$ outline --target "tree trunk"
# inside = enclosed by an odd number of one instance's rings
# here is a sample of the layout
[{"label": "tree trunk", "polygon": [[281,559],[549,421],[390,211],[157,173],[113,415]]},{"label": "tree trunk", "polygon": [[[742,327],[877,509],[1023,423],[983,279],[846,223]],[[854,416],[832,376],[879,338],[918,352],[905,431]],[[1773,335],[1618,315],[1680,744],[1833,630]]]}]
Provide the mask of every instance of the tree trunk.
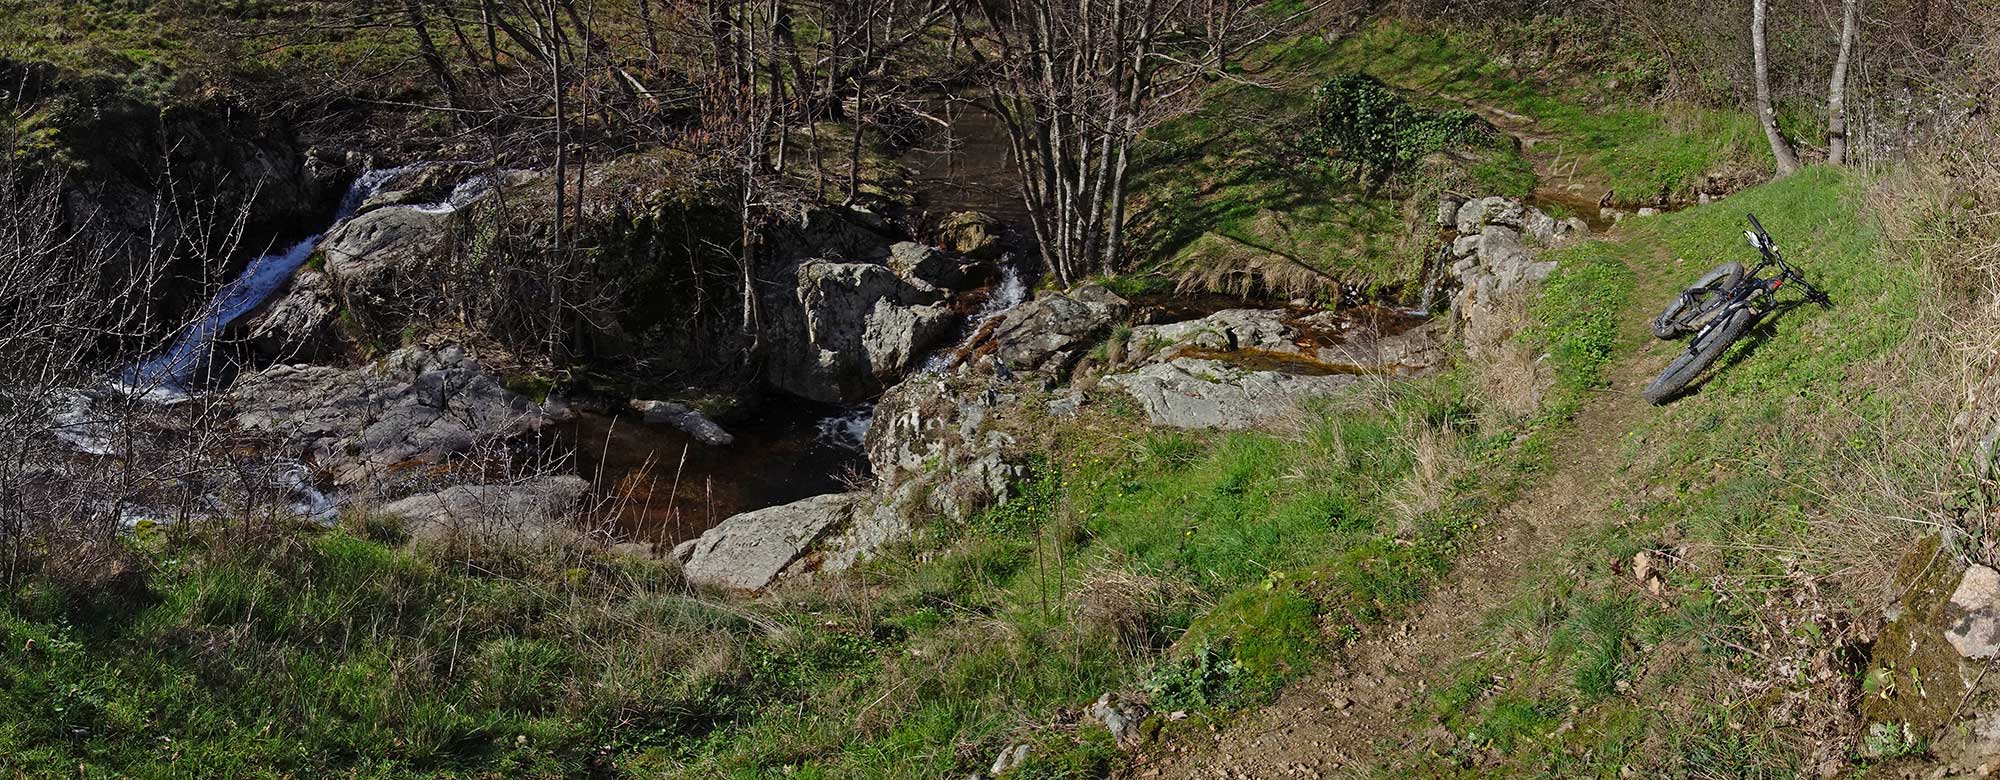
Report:
[{"label": "tree trunk", "polygon": [[1754,63],[1755,107],[1773,153],[1775,160],[1777,177],[1782,178],[1797,171],[1799,163],[1795,150],[1778,129],[1770,88],[1765,30],[1765,23],[1768,0],[1753,0],[1751,31]]},{"label": "tree trunk", "polygon": [[1845,165],[1848,153],[1847,118],[1844,105],[1847,88],[1847,73],[1858,34],[1859,0],[1843,0],[1843,15],[1839,50],[1832,72],[1828,95],[1828,162],[1833,165]]},{"label": "tree trunk", "polygon": [[418,0],[404,0],[403,5],[407,22],[418,43],[421,56],[437,81],[449,105],[454,108],[459,107],[459,88],[446,62],[432,40],[427,19]]}]

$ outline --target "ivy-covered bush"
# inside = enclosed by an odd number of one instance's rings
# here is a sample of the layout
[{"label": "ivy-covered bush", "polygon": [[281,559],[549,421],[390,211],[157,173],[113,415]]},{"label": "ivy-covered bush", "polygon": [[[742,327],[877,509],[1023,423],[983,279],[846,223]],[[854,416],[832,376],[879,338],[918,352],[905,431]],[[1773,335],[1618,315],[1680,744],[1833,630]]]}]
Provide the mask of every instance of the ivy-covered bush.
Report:
[{"label": "ivy-covered bush", "polygon": [[1472,111],[1433,111],[1414,104],[1380,81],[1364,74],[1347,74],[1331,78],[1318,89],[1315,98],[1314,146],[1330,161],[1349,165],[1356,175],[1369,175],[1379,182],[1404,171],[1427,156],[1451,146],[1483,139],[1488,134],[1486,126]]}]

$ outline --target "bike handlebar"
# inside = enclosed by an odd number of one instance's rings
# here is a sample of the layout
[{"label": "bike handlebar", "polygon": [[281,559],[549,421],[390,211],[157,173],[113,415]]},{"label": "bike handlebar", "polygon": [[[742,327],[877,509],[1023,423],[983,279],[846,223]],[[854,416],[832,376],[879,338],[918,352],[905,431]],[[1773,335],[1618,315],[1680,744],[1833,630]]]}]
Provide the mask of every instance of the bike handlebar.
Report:
[{"label": "bike handlebar", "polygon": [[1759,251],[1780,267],[1782,273],[1805,290],[1807,300],[1819,305],[1824,309],[1832,309],[1832,304],[1829,296],[1808,282],[1802,274],[1785,262],[1763,225],[1753,214],[1746,213],[1746,217],[1752,226],[1759,241]]}]

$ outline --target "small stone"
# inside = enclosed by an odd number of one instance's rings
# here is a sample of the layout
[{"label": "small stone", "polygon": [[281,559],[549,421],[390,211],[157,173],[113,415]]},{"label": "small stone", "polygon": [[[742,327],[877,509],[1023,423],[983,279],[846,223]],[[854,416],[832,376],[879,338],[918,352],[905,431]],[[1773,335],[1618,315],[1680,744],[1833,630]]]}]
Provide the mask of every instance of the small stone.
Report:
[{"label": "small stone", "polygon": [[1945,637],[1963,657],[1979,659],[1990,658],[2000,653],[2000,573],[1989,567],[1974,564],[1967,569],[1950,600],[1948,611],[1957,620],[1945,633]]}]

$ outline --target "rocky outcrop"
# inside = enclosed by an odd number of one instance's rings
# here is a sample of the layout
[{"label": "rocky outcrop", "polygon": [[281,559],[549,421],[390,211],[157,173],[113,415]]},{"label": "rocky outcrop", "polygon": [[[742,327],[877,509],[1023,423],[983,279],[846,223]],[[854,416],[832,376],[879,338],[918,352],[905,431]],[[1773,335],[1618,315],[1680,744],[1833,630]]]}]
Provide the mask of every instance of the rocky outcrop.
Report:
[{"label": "rocky outcrop", "polygon": [[965,256],[983,260],[992,260],[1002,253],[1001,226],[998,220],[978,212],[956,212],[946,217],[940,224],[938,230],[940,243],[952,251]]},{"label": "rocky outcrop", "polygon": [[474,358],[456,346],[433,350],[419,347],[405,348],[367,367],[349,370],[323,366],[281,365],[240,379],[231,390],[240,428],[278,436],[306,459],[332,472],[338,484],[363,484],[403,464],[435,464],[482,449],[501,452],[505,445],[540,429],[558,417],[552,411],[508,391]]},{"label": "rocky outcrop", "polygon": [[1137,371],[1109,376],[1104,381],[1129,393],[1140,405],[1151,423],[1165,427],[1234,430],[1272,426],[1296,415],[1303,402],[1338,392],[1363,378],[1357,374],[1304,375],[1275,370],[1248,370],[1216,359],[1176,358],[1142,367]]},{"label": "rocky outcrop", "polygon": [[992,331],[988,341],[976,349],[991,355],[1008,372],[1036,372],[1051,380],[1062,380],[1089,349],[1106,336],[1113,325],[1124,317],[1130,309],[1130,303],[1101,285],[1086,284],[1066,292],[1044,295],[1021,305],[1008,314]]},{"label": "rocky outcrop", "polygon": [[956,520],[966,520],[979,510],[1009,498],[1012,482],[1021,475],[1020,469],[1007,463],[1004,454],[1016,443],[1013,437],[988,425],[990,413],[1017,404],[1018,390],[988,374],[968,371],[957,374],[916,377],[892,389],[882,397],[865,441],[871,468],[882,484],[897,488],[884,503],[896,513],[907,516],[928,510]]},{"label": "rocky outcrop", "polygon": [[913,284],[947,290],[958,289],[965,283],[968,264],[960,257],[949,254],[940,249],[912,242],[900,242],[890,247],[888,265],[897,276]]},{"label": "rocky outcrop", "polygon": [[279,293],[231,327],[251,348],[260,359],[266,362],[318,362],[330,356],[336,346],[335,315],[337,305],[330,281],[324,273],[310,269],[300,269]]},{"label": "rocky outcrop", "polygon": [[780,320],[791,326],[781,329],[772,368],[772,381],[778,388],[803,397],[826,402],[848,402],[868,397],[896,379],[929,349],[951,333],[957,318],[938,289],[914,286],[885,265],[814,260],[797,268],[794,308]]},{"label": "rocky outcrop", "polygon": [[[1452,227],[1457,235],[1450,248],[1450,270],[1460,289],[1453,304],[1461,319],[1475,319],[1515,289],[1546,278],[1556,266],[1552,261],[1539,260],[1529,245],[1548,246],[1588,230],[1577,220],[1558,222],[1540,210],[1527,207],[1519,201],[1495,196],[1464,201],[1454,212]],[[1441,204],[1441,214],[1452,201],[1448,200]]]},{"label": "rocky outcrop", "polygon": [[409,314],[413,292],[423,284],[424,269],[451,252],[461,219],[453,212],[442,212],[405,207],[387,207],[366,211],[348,219],[327,235],[317,250],[323,257],[323,268],[341,304],[370,327],[390,328]]},{"label": "rocky outcrop", "polygon": [[544,540],[565,532],[589,494],[589,484],[579,477],[566,475],[544,477],[516,484],[466,485],[408,497],[380,507],[378,513],[407,520],[412,537],[427,539],[446,539],[472,537],[491,540],[522,541]]},{"label": "rocky outcrop", "polygon": [[1989,567],[1976,564],[1968,567],[1948,603],[1948,615],[1954,622],[1945,632],[1945,638],[1961,656],[1974,659],[1988,659],[2000,654],[2000,573]]},{"label": "rocky outcrop", "polygon": [[828,530],[848,523],[867,492],[822,495],[780,506],[738,514],[675,549],[673,555],[683,563],[683,573],[690,582],[751,591],[768,586],[809,550]]}]

